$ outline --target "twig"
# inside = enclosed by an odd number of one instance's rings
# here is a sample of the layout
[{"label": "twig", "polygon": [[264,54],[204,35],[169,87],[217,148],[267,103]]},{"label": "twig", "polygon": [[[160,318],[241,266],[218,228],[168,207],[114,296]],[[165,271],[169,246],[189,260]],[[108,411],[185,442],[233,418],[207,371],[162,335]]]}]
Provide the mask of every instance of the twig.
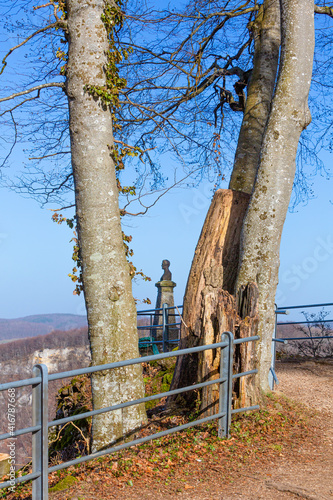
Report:
[{"label": "twig", "polygon": [[180,317],[182,323],[184,324],[185,328],[189,328],[188,327],[184,321],[182,316],[177,306],[175,306]]},{"label": "twig", "polygon": [[8,52],[4,57],[2,61],[3,66],[0,72],[0,76],[2,74],[4,70],[7,65],[7,61],[6,60],[13,51],[21,47],[35,36],[48,30],[55,27],[65,27],[66,22],[61,22],[61,24],[58,20],[57,22],[51,24],[45,27],[40,29],[33,33],[20,43],[17,45],[11,48]]},{"label": "twig", "polygon": [[72,152],[70,151],[62,151],[55,153],[47,155],[46,155],[39,157],[30,157],[27,159],[32,160],[39,160],[44,159],[50,157],[51,157],[62,154],[69,154]]},{"label": "twig", "polygon": [[53,82],[51,83],[47,83],[19,92],[15,93],[11,95],[0,99],[0,102],[2,102],[10,100],[20,96],[25,95],[37,90],[38,91],[45,88],[57,87],[61,88],[65,91],[65,84],[61,82]]},{"label": "twig", "polygon": [[87,448],[88,456],[90,452],[89,438],[86,438],[83,433],[81,429],[75,424],[71,421],[72,422],[68,422],[62,426],[58,433],[56,438],[48,443],[50,445],[58,441],[61,433],[68,424],[72,424],[80,433],[86,444]]},{"label": "twig", "polygon": [[328,15],[328,16],[333,18],[333,8],[329,6],[319,6],[315,4],[314,7],[314,12],[318,14],[324,14]]}]

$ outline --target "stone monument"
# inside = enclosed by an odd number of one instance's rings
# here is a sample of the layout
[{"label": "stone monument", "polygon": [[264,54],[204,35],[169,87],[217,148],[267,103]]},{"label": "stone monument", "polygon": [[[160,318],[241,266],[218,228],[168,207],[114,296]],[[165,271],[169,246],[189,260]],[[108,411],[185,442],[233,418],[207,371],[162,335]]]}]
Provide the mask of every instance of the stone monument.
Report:
[{"label": "stone monument", "polygon": [[[172,279],[172,275],[169,269],[170,264],[169,260],[166,259],[162,261],[162,268],[164,272],[159,281],[155,285],[158,290],[156,304],[156,309],[161,309],[165,303],[169,307],[174,307],[174,294],[173,290],[176,284]],[[168,339],[173,340],[177,338],[178,334],[178,327],[168,327]],[[162,311],[156,311],[153,324],[154,326],[163,324]],[[176,321],[175,309],[168,309],[168,323],[175,323]],[[162,337],[162,328],[156,328],[154,331],[154,337],[159,341]]]}]

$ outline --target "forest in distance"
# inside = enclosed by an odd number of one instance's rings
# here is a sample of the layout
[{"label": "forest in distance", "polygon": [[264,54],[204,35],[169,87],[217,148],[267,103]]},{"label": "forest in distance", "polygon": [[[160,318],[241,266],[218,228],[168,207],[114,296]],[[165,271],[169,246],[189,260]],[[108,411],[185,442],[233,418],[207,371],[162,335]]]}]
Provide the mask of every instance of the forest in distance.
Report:
[{"label": "forest in distance", "polygon": [[87,321],[86,316],[71,314],[38,314],[19,318],[9,319],[0,318],[0,343],[6,342],[10,342],[14,340],[33,337],[47,334],[55,330],[65,331],[83,327],[87,325]]}]

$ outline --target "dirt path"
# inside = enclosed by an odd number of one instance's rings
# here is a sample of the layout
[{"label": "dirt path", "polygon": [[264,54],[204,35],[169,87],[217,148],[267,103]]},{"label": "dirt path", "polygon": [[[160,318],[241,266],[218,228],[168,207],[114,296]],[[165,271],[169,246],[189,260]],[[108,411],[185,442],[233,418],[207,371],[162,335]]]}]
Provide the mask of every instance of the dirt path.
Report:
[{"label": "dirt path", "polygon": [[[182,493],[179,497],[183,499],[200,500],[210,500],[214,498],[220,500],[256,500],[260,499],[271,500],[296,499],[319,500],[326,500],[333,499],[333,364],[324,364],[312,362],[299,363],[301,364],[278,363],[277,370],[279,384],[276,388],[276,392],[280,392],[291,399],[298,401],[318,412],[316,423],[320,432],[319,436],[312,442],[304,443],[297,456],[293,454],[281,453],[280,461],[250,474],[240,472],[239,480],[225,487],[216,479],[216,483],[200,484],[186,493]],[[141,498],[161,498],[152,492]]]},{"label": "dirt path", "polygon": [[311,499],[333,499],[333,364],[309,362],[299,364],[279,363],[277,369],[279,384],[276,389],[292,399],[299,401],[317,412],[316,424],[320,430],[320,437],[314,450],[312,442],[304,445],[300,452],[306,460],[295,464],[295,456],[290,462],[286,456],[286,463],[281,462],[276,471],[272,480],[305,490],[303,497]]},{"label": "dirt path", "polygon": [[103,498],[122,500],[161,500],[179,498],[186,500],[292,500],[333,500],[333,363],[329,364],[310,362],[296,364],[278,363],[277,374],[280,382],[275,391],[293,400],[300,402],[315,412],[313,436],[303,441],[293,449],[283,449],[277,458],[268,457],[251,466],[241,466],[238,473],[234,474],[235,480],[227,484],[222,480],[223,470],[218,464],[213,466],[204,460],[199,460],[192,477],[183,478],[182,488],[170,490],[170,486],[148,479],[130,488],[126,487],[109,490],[107,496],[93,496],[88,493],[93,483],[91,478],[87,478],[86,484],[77,489],[69,496],[64,493],[60,496],[52,495],[51,499],[92,500]]},{"label": "dirt path", "polygon": [[[251,478],[243,478],[240,483],[220,496],[220,500],[246,499],[250,500],[263,499],[270,499],[274,500],[298,498],[312,500],[324,500],[333,499],[333,364],[325,364],[312,362],[298,363],[277,363],[277,374],[279,381],[275,391],[303,404],[317,412],[315,423],[320,432],[318,438],[311,442],[305,443],[299,451],[299,457],[292,454],[281,454],[281,461],[270,468],[260,471]],[[209,497],[193,497],[188,498],[204,500]]]},{"label": "dirt path", "polygon": [[[179,497],[183,499],[200,500],[210,500],[214,498],[220,500],[256,500],[260,499],[271,500],[295,499],[320,500],[328,500],[333,499],[333,364],[326,364],[311,362],[299,363],[301,364],[278,363],[277,370],[279,382],[275,392],[279,392],[292,399],[302,403],[317,412],[316,425],[320,431],[319,436],[314,441],[305,443],[299,451],[297,456],[293,454],[281,453],[280,461],[257,471],[250,474],[240,472],[239,480],[225,487],[220,483],[217,476],[214,483],[200,484],[186,493],[182,493]],[[141,498],[161,498],[152,492]]]}]

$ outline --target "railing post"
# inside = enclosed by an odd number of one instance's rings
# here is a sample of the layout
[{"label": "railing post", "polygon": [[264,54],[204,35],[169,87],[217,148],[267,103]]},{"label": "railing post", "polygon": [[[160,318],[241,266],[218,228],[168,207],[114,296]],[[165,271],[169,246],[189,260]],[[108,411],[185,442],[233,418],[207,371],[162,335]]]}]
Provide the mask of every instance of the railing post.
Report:
[{"label": "railing post", "polygon": [[32,500],[48,500],[48,370],[46,365],[42,364],[38,364],[33,367],[33,376],[37,377],[41,376],[42,382],[32,387],[33,422],[33,426],[40,425],[41,429],[33,433],[32,440],[32,460],[33,472],[39,472],[40,476],[33,481],[32,488]]},{"label": "railing post", "polygon": [[168,304],[164,303],[163,302],[162,309],[162,337],[163,345],[162,343],[163,348],[163,352],[167,352],[168,340]]},{"label": "railing post", "polygon": [[156,330],[157,329],[153,328],[153,315],[151,314],[149,315],[150,319],[150,336],[153,341],[156,341]]},{"label": "railing post", "polygon": [[268,376],[268,380],[271,391],[272,390],[274,389],[274,383],[276,378],[275,371],[276,351],[276,343],[274,339],[276,338],[277,334],[277,306],[275,303],[274,314],[275,318],[274,333],[273,333],[271,349],[272,355],[271,365]]},{"label": "railing post", "polygon": [[230,433],[231,417],[232,393],[232,380],[233,372],[232,368],[233,364],[233,334],[230,332],[224,332],[221,337],[222,342],[226,341],[228,345],[221,348],[220,371],[220,378],[226,379],[225,382],[220,382],[219,405],[219,413],[225,413],[225,415],[219,419],[218,431],[218,435],[220,438],[224,437],[228,438]]}]

